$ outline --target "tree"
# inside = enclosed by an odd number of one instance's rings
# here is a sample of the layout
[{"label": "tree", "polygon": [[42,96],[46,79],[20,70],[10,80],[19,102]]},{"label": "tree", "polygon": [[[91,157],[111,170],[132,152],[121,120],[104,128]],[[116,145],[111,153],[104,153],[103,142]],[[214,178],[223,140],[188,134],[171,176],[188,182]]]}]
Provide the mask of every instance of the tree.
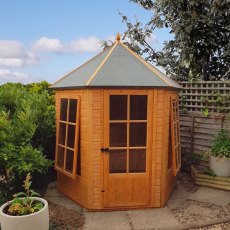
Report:
[{"label": "tree", "polygon": [[[148,61],[164,67],[167,74],[178,80],[219,80],[230,79],[230,0],[173,0],[129,0],[138,4],[146,10],[153,12],[153,15],[147,24],[143,25],[139,21],[132,23],[125,15],[121,15],[124,23],[126,23],[127,29],[124,34],[122,39],[134,50],[141,55],[144,55]],[[156,28],[171,28],[170,33],[174,35],[174,39],[164,42],[164,48],[160,51],[156,51],[148,44],[147,40],[152,34]]]}]

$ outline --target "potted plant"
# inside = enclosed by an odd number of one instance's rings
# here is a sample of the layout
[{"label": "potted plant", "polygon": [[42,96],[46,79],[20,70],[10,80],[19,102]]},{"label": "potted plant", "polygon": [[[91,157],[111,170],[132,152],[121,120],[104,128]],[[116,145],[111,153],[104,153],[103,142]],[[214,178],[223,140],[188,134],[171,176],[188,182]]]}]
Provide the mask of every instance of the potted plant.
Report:
[{"label": "potted plant", "polygon": [[25,188],[25,192],[20,192],[14,195],[14,199],[2,205],[0,209],[0,217],[1,229],[4,230],[48,230],[49,228],[49,221],[48,202],[40,197],[36,197],[40,195],[30,188],[31,184],[31,178],[30,174],[27,174],[26,179],[23,186]]},{"label": "potted plant", "polygon": [[210,163],[210,167],[213,172],[218,176],[221,176],[226,177],[230,176],[230,136],[228,132],[223,130],[221,130],[218,134],[214,140],[211,150]]}]

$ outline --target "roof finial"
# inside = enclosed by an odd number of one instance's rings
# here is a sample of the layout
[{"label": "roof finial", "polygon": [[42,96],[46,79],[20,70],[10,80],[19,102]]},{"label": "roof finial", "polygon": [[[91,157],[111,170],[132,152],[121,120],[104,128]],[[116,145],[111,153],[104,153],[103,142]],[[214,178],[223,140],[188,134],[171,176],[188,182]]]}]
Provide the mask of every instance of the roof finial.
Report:
[{"label": "roof finial", "polygon": [[119,32],[118,31],[116,38],[117,41],[120,41],[121,37]]}]

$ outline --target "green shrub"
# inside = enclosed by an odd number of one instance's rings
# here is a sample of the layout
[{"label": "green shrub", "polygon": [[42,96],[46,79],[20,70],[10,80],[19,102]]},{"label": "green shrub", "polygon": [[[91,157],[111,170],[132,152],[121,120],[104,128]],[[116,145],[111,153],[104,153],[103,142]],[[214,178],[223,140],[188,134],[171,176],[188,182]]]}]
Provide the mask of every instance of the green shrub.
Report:
[{"label": "green shrub", "polygon": [[[50,150],[54,152],[55,137],[54,100],[53,96],[47,90],[37,91],[31,86],[24,86],[20,84],[16,84],[8,83],[0,87],[0,167],[0,176],[3,180],[0,180],[0,199],[7,198],[20,188],[21,181],[27,173],[46,173],[48,169],[52,164],[52,161],[48,160],[46,156]],[[53,150],[49,147],[52,146]]]},{"label": "green shrub", "polygon": [[211,155],[217,157],[221,157],[219,158],[225,157],[230,158],[230,136],[228,132],[224,130],[221,130],[216,137],[213,143],[211,150]]}]

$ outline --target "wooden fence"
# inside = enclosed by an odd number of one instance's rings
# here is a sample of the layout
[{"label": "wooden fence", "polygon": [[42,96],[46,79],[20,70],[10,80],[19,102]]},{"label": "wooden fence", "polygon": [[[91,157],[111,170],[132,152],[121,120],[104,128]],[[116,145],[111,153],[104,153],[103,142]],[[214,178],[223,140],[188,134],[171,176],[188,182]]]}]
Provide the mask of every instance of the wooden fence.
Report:
[{"label": "wooden fence", "polygon": [[189,112],[191,113],[181,113],[180,116],[181,143],[182,153],[183,154],[201,153],[210,150],[213,140],[215,136],[222,128],[230,131],[230,114],[219,114],[217,113],[210,116],[206,117],[201,113],[195,113]]},{"label": "wooden fence", "polygon": [[230,81],[217,81],[215,82],[201,82],[197,83],[181,82],[180,83],[183,87],[180,97],[180,124],[182,159],[185,164],[190,161],[193,153],[197,154],[199,153],[203,153],[210,150],[212,144],[216,134],[222,129],[230,130]]}]

